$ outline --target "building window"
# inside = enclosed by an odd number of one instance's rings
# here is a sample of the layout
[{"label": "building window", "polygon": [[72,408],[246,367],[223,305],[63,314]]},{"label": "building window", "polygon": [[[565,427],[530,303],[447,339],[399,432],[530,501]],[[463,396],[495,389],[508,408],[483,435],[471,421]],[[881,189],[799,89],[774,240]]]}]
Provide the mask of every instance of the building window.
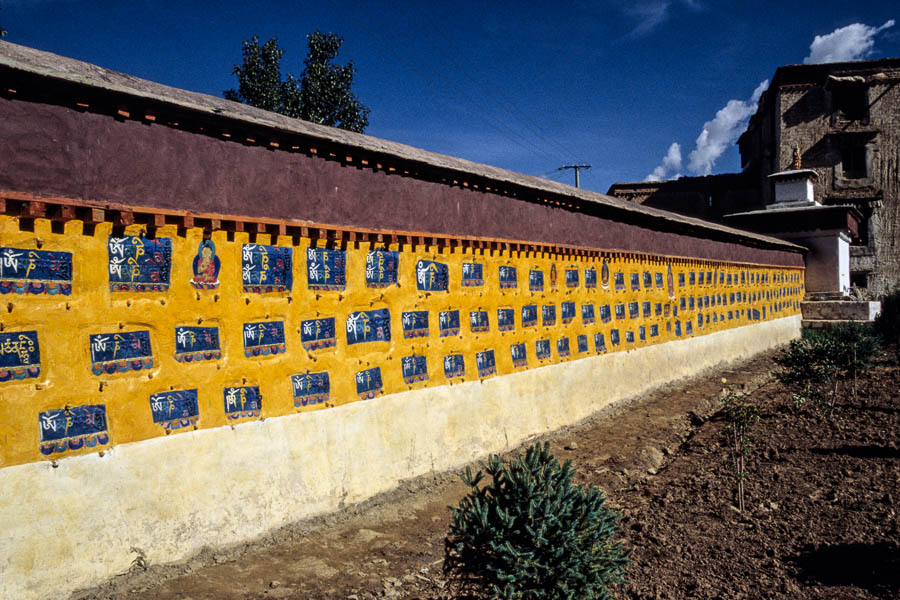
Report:
[{"label": "building window", "polygon": [[846,145],[841,151],[841,159],[842,175],[844,179],[863,179],[868,177],[866,154],[866,146],[862,144]]},{"label": "building window", "polygon": [[861,289],[868,289],[868,277],[870,273],[869,271],[851,271],[850,278],[850,283],[851,287]]},{"label": "building window", "polygon": [[863,121],[867,120],[868,114],[868,103],[865,85],[859,84],[840,84],[833,87],[832,92],[832,101],[833,113],[835,117],[843,120],[858,121]]}]

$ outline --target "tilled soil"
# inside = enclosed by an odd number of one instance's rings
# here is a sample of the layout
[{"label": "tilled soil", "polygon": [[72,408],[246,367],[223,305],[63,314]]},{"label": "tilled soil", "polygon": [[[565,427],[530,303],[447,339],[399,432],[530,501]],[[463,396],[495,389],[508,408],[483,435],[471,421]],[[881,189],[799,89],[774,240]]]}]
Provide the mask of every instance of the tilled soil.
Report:
[{"label": "tilled soil", "polygon": [[[617,592],[618,599],[751,598],[880,599],[900,596],[900,535],[896,504],[900,482],[900,369],[883,361],[860,385],[855,401],[848,392],[830,413],[812,406],[795,407],[789,393],[772,380],[772,354],[676,384],[607,409],[575,427],[547,436],[558,458],[572,458],[581,479],[601,486],[621,516],[621,533],[633,551],[628,584]],[[338,513],[288,527],[253,543],[218,551],[207,551],[183,564],[146,566],[137,552],[133,569],[98,588],[74,595],[79,599],[241,600],[248,599],[445,599],[451,597],[442,574],[443,540],[450,520],[447,505],[456,504],[467,491],[454,474],[437,474],[409,481],[395,491]],[[725,428],[717,411],[723,386],[750,394],[761,410],[761,420],[749,431],[752,442],[744,514],[736,510]]]}]

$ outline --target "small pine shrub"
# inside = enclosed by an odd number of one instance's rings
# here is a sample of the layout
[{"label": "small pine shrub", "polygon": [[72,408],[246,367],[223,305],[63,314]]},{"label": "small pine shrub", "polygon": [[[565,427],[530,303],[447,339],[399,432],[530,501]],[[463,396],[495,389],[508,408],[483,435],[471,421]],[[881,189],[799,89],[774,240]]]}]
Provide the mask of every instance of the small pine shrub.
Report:
[{"label": "small pine shrub", "polygon": [[[516,453],[507,464],[496,455],[491,455],[474,476],[468,467],[460,479],[472,490],[456,507],[449,507],[452,513],[451,525],[445,544],[444,570],[459,593],[505,600],[562,599],[609,599],[613,587],[623,582],[629,554],[614,537],[618,529],[618,514],[604,506],[605,498],[601,490],[592,485],[573,485],[572,480],[576,472],[568,460],[561,465],[546,444],[530,446],[523,455]],[[491,482],[479,487],[486,473]]]},{"label": "small pine shrub", "polygon": [[760,412],[758,407],[750,403],[749,397],[731,390],[725,390],[721,399],[723,414],[729,426],[727,434],[729,438],[733,473],[736,484],[736,495],[739,511],[743,512],[745,508],[744,482],[747,477],[746,460],[750,453],[751,446],[749,431],[759,420]]}]

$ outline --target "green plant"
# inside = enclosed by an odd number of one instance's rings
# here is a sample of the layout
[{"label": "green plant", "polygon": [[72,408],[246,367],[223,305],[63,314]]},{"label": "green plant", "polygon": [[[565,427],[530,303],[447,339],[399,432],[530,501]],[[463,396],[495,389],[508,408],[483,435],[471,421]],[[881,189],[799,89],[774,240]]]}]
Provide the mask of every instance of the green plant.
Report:
[{"label": "green plant", "polygon": [[731,390],[725,390],[721,400],[723,413],[726,421],[729,425],[728,432],[730,440],[730,453],[732,460],[733,473],[736,481],[736,493],[739,511],[743,512],[745,507],[744,490],[744,482],[747,476],[746,465],[746,459],[750,453],[751,445],[748,431],[759,419],[760,413],[758,407],[750,403],[745,395],[737,393]]},{"label": "green plant", "polygon": [[[529,446],[523,456],[517,452],[507,464],[497,455],[490,456],[475,475],[468,467],[460,479],[472,489],[457,507],[449,507],[452,513],[451,525],[445,544],[444,570],[459,591],[497,599],[608,599],[613,587],[622,582],[629,554],[614,537],[618,529],[618,514],[605,507],[604,492],[592,485],[574,485],[572,481],[576,471],[568,460],[561,465],[545,444]],[[490,483],[479,486],[485,475],[490,477]]]}]

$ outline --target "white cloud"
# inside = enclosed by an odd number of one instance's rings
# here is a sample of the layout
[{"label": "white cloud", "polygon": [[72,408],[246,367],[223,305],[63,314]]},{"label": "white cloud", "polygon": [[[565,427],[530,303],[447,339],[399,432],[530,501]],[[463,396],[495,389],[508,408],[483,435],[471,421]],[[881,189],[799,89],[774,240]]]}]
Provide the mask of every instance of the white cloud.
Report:
[{"label": "white cloud", "polygon": [[[666,155],[663,159],[661,164],[654,169],[645,179],[645,181],[660,181],[666,178],[666,174],[670,171],[677,171],[681,169],[682,163],[682,158],[680,145],[674,141],[670,146]],[[681,175],[679,173],[672,178],[676,178]]]},{"label": "white cloud", "polygon": [[826,35],[816,36],[810,45],[810,55],[803,59],[804,64],[813,64],[852,61],[864,59],[872,54],[876,35],[886,29],[894,26],[895,22],[892,18],[879,27],[868,26],[860,23],[856,23],[837,29]]},{"label": "white cloud", "polygon": [[651,32],[668,19],[673,5],[681,3],[689,9],[696,11],[702,10],[701,0],[681,0],[677,2],[673,0],[642,0],[626,3],[624,11],[639,22],[630,33],[630,37],[641,37]]},{"label": "white cloud", "polygon": [[705,123],[701,132],[696,140],[695,149],[689,154],[688,169],[693,173],[699,175],[707,175],[711,173],[716,161],[737,139],[746,128],[750,116],[755,112],[760,96],[767,89],[769,81],[765,80],[758,85],[749,99],[745,101],[733,99],[717,112],[714,119]]}]

